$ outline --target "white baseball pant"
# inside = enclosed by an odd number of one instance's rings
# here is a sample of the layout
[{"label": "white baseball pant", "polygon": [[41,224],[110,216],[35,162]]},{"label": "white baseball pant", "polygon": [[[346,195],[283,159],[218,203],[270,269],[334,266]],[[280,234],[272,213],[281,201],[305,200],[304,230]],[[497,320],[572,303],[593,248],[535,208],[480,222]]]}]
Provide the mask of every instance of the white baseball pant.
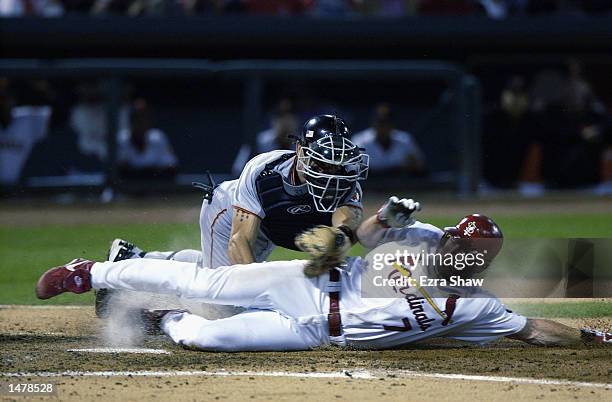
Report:
[{"label": "white baseball pant", "polygon": [[177,343],[190,347],[206,350],[225,351],[262,351],[305,350],[329,343],[327,323],[327,312],[329,308],[329,298],[325,291],[329,278],[325,275],[315,278],[306,278],[303,274],[304,260],[269,262],[220,267],[216,269],[200,268],[193,263],[147,259],[131,259],[122,261],[95,263],[91,271],[93,287],[171,294],[208,303],[240,306],[248,309],[231,317],[211,321],[190,313],[167,314],[162,323],[162,330]]}]

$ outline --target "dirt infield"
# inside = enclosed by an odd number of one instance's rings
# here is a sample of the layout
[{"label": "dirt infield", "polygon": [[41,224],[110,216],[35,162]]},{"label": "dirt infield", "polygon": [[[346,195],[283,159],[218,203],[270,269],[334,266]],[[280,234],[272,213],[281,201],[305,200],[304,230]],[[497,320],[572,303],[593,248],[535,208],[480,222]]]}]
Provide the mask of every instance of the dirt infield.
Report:
[{"label": "dirt infield", "polygon": [[[203,376],[151,377],[68,377],[50,380],[56,386],[61,400],[78,401],[95,399],[114,400],[162,400],[185,401],[201,400],[280,401],[322,400],[337,401],[405,401],[410,400],[429,401],[496,400],[500,401],[537,400],[573,401],[577,400],[592,401],[601,401],[611,398],[612,390],[599,388],[584,388],[572,386],[473,382],[474,381],[438,379],[405,379],[389,378],[365,380],[359,379],[292,378],[243,376]],[[0,378],[0,384],[9,380]]]},{"label": "dirt infield", "polygon": [[[37,382],[50,381],[57,385],[62,399],[71,400],[96,398],[170,398],[180,400],[250,399],[257,400],[306,400],[317,394],[317,399],[394,400],[418,399],[423,400],[471,400],[475,399],[490,400],[494,394],[496,400],[538,399],[573,400],[606,400],[612,397],[612,348],[585,346],[570,348],[538,348],[507,340],[497,342],[487,347],[472,347],[446,341],[430,342],[399,350],[381,351],[361,351],[327,348],[306,352],[284,353],[214,353],[190,351],[176,346],[163,337],[146,337],[136,346],[163,349],[171,353],[162,355],[113,353],[97,354],[66,351],[72,349],[110,346],[103,341],[104,325],[94,318],[92,307],[5,307],[0,310],[1,373],[18,373],[79,371],[59,377],[25,377]],[[515,383],[504,377],[528,378],[541,383]],[[3,383],[25,379],[0,376]],[[581,320],[560,320],[571,325],[583,325]],[[444,378],[444,374],[460,374],[468,377]],[[351,377],[351,372],[368,374],[363,378]],[[488,380],[470,377],[483,374]],[[612,321],[610,317],[601,319],[609,325]],[[278,372],[291,373],[302,377],[289,376]],[[347,370],[346,375],[330,375]],[[588,384],[565,383],[564,381],[583,382]],[[592,383],[610,384],[607,388]],[[419,373],[429,373],[427,377],[419,377]],[[543,379],[554,380],[547,384]]]},{"label": "dirt infield", "polygon": [[[361,351],[326,348],[305,352],[281,353],[213,353],[184,350],[163,337],[131,337],[129,344],[110,337],[108,326],[95,318],[92,307],[0,306],[0,400],[25,400],[21,397],[3,393],[6,383],[29,382],[50,382],[56,385],[59,399],[66,400],[114,399],[119,400],[267,400],[271,401],[320,400],[417,400],[421,401],[530,400],[612,400],[612,348],[589,345],[566,348],[539,348],[508,340],[498,341],[486,347],[469,346],[455,342],[438,340],[390,351]],[[29,203],[0,203],[0,220],[4,226],[29,227],[43,225],[151,223],[197,223],[200,199],[195,197],[169,201],[134,201],[110,205],[56,205]],[[612,213],[612,203],[602,199],[588,199],[578,202],[574,199],[469,201],[425,199],[427,215],[456,216],[477,210],[514,216],[545,213]],[[112,347],[118,346],[162,349],[169,354],[92,353],[68,351],[72,349]],[[568,325],[612,328],[612,315],[590,320],[558,319]],[[369,214],[382,198],[368,202]],[[546,299],[541,302],[556,303],[562,301]]]}]

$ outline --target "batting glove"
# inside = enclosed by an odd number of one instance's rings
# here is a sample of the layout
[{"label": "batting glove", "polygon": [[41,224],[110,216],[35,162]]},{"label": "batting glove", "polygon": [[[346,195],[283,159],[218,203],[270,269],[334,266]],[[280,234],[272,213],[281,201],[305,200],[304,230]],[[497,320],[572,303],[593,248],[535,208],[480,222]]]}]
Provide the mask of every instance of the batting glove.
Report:
[{"label": "batting glove", "polygon": [[420,203],[411,199],[400,199],[396,196],[392,196],[388,200],[379,210],[377,213],[377,219],[380,224],[386,227],[400,228],[412,225],[416,220],[411,216],[414,212],[422,210]]}]

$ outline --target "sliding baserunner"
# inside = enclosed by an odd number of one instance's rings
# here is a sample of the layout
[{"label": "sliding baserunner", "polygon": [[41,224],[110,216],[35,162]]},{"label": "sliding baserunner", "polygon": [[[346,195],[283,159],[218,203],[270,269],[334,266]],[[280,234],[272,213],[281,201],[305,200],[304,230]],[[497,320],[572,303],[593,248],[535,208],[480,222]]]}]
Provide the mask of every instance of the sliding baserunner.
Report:
[{"label": "sliding baserunner", "polygon": [[[39,298],[46,299],[67,291],[81,293],[98,288],[122,289],[175,295],[208,303],[242,306],[247,310],[228,318],[209,320],[185,311],[143,311],[142,315],[150,328],[158,329],[177,343],[196,349],[218,351],[279,351],[302,350],[330,344],[368,349],[384,349],[436,337],[443,337],[482,344],[504,336],[541,346],[574,344],[585,338],[610,343],[611,335],[585,329],[581,331],[550,320],[526,318],[509,310],[496,298],[477,287],[440,286],[431,290],[408,281],[424,275],[431,278],[448,279],[457,275],[468,278],[487,268],[502,246],[503,237],[500,228],[489,218],[476,214],[465,217],[455,226],[442,230],[434,226],[414,221],[410,216],[418,207],[418,203],[392,198],[379,212],[362,223],[356,235],[367,246],[398,244],[415,255],[423,252],[457,256],[463,253],[462,262],[471,254],[479,263],[459,270],[456,266],[440,264],[427,265],[402,257],[387,263],[397,267],[390,277],[408,282],[391,288],[396,297],[365,297],[370,285],[367,279],[377,268],[365,259],[344,256],[350,247],[350,239],[338,228],[320,226],[299,235],[295,243],[314,257],[310,260],[281,261],[219,267],[215,269],[201,268],[195,263],[155,260],[125,260],[117,262],[100,262],[77,260],[48,271],[40,278],[36,290]],[[487,254],[480,263],[477,253]]]}]

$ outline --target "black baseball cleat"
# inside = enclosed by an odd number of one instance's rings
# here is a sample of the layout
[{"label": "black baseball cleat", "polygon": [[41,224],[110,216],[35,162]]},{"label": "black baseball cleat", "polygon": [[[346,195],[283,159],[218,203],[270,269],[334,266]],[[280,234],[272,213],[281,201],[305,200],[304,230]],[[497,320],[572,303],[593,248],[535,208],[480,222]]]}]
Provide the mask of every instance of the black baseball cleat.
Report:
[{"label": "black baseball cleat", "polygon": [[[131,243],[122,239],[117,238],[112,242],[107,255],[107,261],[115,262],[135,258],[141,258],[147,253]],[[97,317],[102,318],[107,318],[110,313],[110,301],[113,295],[116,291],[109,289],[100,289],[95,292],[95,312]]]},{"label": "black baseball cleat", "polygon": [[122,239],[117,238],[112,242],[107,255],[107,261],[117,262],[118,261],[135,258],[142,258],[146,253],[132,243]]},{"label": "black baseball cleat", "polygon": [[141,323],[144,333],[148,335],[163,335],[164,333],[161,327],[162,322],[163,318],[169,314],[173,314],[188,313],[188,310],[181,310],[177,309],[173,310],[163,310],[147,309],[139,310],[139,319]]},{"label": "black baseball cleat", "polygon": [[591,342],[599,343],[608,344],[612,345],[612,333],[606,333],[606,332],[590,328],[581,328],[581,337],[584,341]]}]

